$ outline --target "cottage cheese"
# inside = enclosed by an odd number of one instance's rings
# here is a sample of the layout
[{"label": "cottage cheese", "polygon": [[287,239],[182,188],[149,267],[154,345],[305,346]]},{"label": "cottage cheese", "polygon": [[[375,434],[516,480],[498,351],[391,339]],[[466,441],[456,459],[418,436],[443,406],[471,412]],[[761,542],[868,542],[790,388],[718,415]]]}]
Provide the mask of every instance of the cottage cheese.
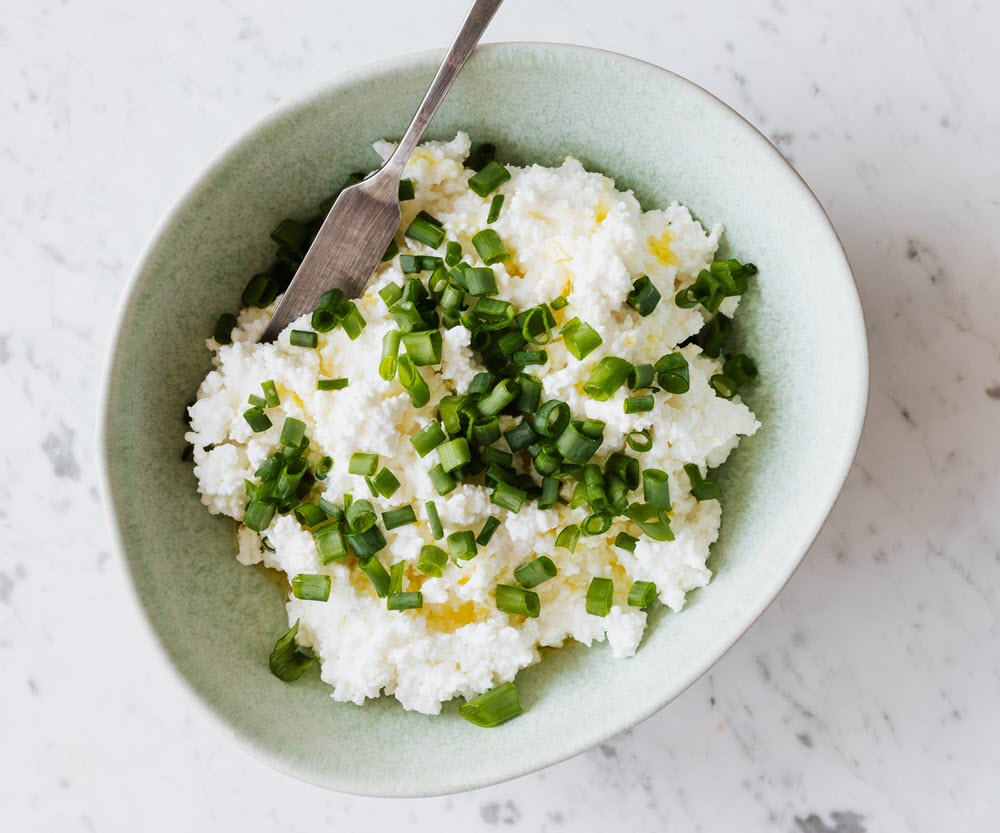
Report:
[{"label": "cottage cheese", "polygon": [[[607,639],[614,657],[628,657],[637,652],[647,615],[624,601],[633,580],[655,581],[662,602],[679,611],[688,592],[711,579],[706,560],[720,528],[719,502],[693,500],[683,464],[720,465],[742,436],[753,434],[759,423],[738,397],[729,401],[716,396],[707,382],[720,365],[691,344],[681,349],[690,363],[690,392],[678,396],[659,395],[652,413],[624,414],[625,387],[604,403],[584,395],[582,385],[603,355],[619,355],[635,363],[652,363],[703,326],[701,309],[680,309],[670,299],[712,261],[722,230],[718,225],[707,232],[682,205],[643,212],[632,193],[616,191],[613,181],[568,157],[560,167],[511,167],[503,211],[494,226],[513,256],[494,268],[501,296],[522,310],[565,294],[570,306],[556,314],[559,322],[576,315],[599,331],[605,343],[581,362],[570,355],[558,337],[547,347],[548,364],[529,369],[543,381],[544,397],[567,401],[576,419],[595,418],[607,423],[598,463],[624,446],[628,431],[650,428],[656,444],[639,458],[643,467],[657,467],[670,474],[675,541],[658,542],[642,537],[633,554],[612,546],[615,534],[632,526],[619,518],[606,535],[581,538],[574,554],[554,546],[559,529],[584,520],[586,509],[537,509],[529,502],[516,516],[491,504],[487,488],[462,484],[446,497],[438,496],[427,475],[438,455],[417,456],[408,438],[433,417],[440,397],[465,390],[478,370],[464,327],[444,331],[441,366],[420,368],[432,391],[429,406],[415,409],[397,380],[386,382],[376,373],[383,335],[396,326],[376,291],[387,283],[403,281],[397,258],[381,267],[358,304],[368,326],[353,343],[341,328],[320,336],[318,350],[290,347],[287,329],[273,345],[255,343],[274,309],[242,311],[230,346],[208,341],[216,365],[202,384],[190,413],[196,477],[208,511],[241,520],[246,502],[244,483],[277,447],[285,416],[306,422],[311,465],[327,454],[335,464],[323,486],[323,497],[339,505],[345,492],[368,498],[365,480],[347,472],[352,451],[373,452],[402,483],[391,500],[372,499],[379,511],[413,503],[420,523],[385,533],[389,546],[378,555],[385,566],[406,560],[405,588],[423,592],[423,609],[391,613],[363,574],[345,561],[322,565],[311,535],[291,515],[278,516],[263,536],[240,525],[238,559],[245,564],[261,563],[287,574],[326,573],[333,578],[328,602],[288,599],[288,623],[300,621],[298,641],[321,656],[321,677],[333,687],[333,699],[360,704],[383,693],[394,695],[405,708],[436,715],[443,701],[488,690],[539,659],[539,646],[558,646],[571,638],[587,645]],[[405,173],[415,183],[416,199],[402,204],[404,228],[421,208],[435,215],[478,267],[470,237],[485,226],[490,203],[467,188],[469,137],[460,132],[451,142],[428,142],[414,153]],[[427,578],[413,567],[421,547],[432,540],[423,510],[425,500],[435,500],[445,531],[478,530],[489,515],[503,520],[491,542],[471,561],[448,565],[442,578]],[[514,568],[543,553],[556,561],[559,575],[538,587],[542,614],[534,620],[497,611],[492,594],[497,583],[513,583]],[[274,427],[255,434],[242,417],[248,398],[267,379],[275,380],[282,405],[269,411]],[[636,276],[647,273],[664,296],[652,314],[642,319],[623,303]],[[592,576],[614,579],[614,606],[606,618],[587,614],[584,599]],[[348,377],[351,384],[339,392],[317,392],[317,378]],[[431,249],[399,237],[404,253],[431,254]],[[379,141],[375,149],[386,159],[393,146]],[[310,329],[306,316],[288,328]],[[724,312],[735,312],[736,298],[727,300]]]}]

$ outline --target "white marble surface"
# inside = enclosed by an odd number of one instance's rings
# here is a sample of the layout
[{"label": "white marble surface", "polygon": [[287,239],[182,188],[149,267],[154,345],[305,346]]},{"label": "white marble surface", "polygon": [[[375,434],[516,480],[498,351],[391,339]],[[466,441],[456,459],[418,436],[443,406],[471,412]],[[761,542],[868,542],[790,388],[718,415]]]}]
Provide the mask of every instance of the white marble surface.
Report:
[{"label": "white marble surface", "polygon": [[156,653],[110,544],[96,490],[93,439],[99,374],[115,307],[140,245],[186,183],[251,121],[359,62],[445,43],[466,1],[345,3],[188,0],[153,5],[110,0],[10,3],[0,16],[0,250],[5,304],[0,308],[0,420],[7,438],[0,451],[0,828],[11,831],[330,830],[435,829],[766,831],[817,833],[1000,831],[1000,488],[997,477],[1000,446],[1000,165],[999,6],[992,0],[704,0],[696,4],[641,0],[508,0],[489,39],[568,41],[626,52],[675,69],[722,97],[760,127],[797,166],[828,209],[854,264],[868,318],[873,373],[869,418],[857,463],[825,530],[781,597],[718,666],[663,712],[625,736],[549,770],[475,793],[416,801],[373,800],[326,793],[273,772],[218,737]]}]

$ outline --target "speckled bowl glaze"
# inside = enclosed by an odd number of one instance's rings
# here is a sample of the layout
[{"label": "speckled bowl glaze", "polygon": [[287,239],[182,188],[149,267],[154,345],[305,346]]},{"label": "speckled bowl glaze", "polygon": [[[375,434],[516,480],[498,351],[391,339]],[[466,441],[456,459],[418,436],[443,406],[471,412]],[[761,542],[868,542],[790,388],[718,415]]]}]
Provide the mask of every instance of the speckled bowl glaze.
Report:
[{"label": "speckled bowl glaze", "polygon": [[204,342],[220,312],[236,309],[244,282],[273,254],[267,233],[282,216],[308,211],[352,171],[376,166],[373,140],[400,136],[439,63],[440,52],[411,55],[360,69],[255,127],[206,172],[161,225],[138,265],[123,305],[106,375],[103,450],[107,504],[136,591],[158,641],[178,672],[227,734],[261,760],[290,775],[328,788],[369,795],[414,796],[460,791],[502,781],[565,759],[632,726],[662,708],[717,661],[771,602],[799,563],[834,503],[858,444],[867,398],[867,348],[860,305],[848,261],[824,211],[794,170],[752,126],[707,92],[666,70],[622,56],[568,45],[504,44],[482,47],[467,66],[427,135],[442,139],[467,129],[475,140],[495,142],[506,161],[555,165],[568,153],[634,191],[645,208],[681,201],[706,223],[725,222],[725,253],[756,262],[761,270],[736,319],[739,345],[758,359],[762,377],[746,394],[764,427],[741,445],[721,474],[725,491],[723,531],[710,562],[716,574],[710,586],[692,594],[683,613],[656,612],[635,658],[615,661],[605,645],[545,650],[544,661],[517,676],[526,714],[491,731],[461,721],[454,702],[437,718],[406,712],[389,696],[360,707],[334,702],[314,671],[292,686],[271,676],[266,659],[275,639],[287,626],[278,591],[261,573],[236,563],[233,521],[211,516],[200,503],[190,465],[181,461],[184,407],[211,366]]}]

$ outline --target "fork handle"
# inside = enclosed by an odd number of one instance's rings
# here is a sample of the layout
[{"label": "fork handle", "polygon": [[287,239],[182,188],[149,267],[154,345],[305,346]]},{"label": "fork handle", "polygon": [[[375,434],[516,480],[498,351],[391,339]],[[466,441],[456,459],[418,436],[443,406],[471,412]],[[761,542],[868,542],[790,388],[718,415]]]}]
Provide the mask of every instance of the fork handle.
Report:
[{"label": "fork handle", "polygon": [[406,163],[460,72],[480,40],[503,0],[475,0],[406,132],[385,167],[401,176]]}]

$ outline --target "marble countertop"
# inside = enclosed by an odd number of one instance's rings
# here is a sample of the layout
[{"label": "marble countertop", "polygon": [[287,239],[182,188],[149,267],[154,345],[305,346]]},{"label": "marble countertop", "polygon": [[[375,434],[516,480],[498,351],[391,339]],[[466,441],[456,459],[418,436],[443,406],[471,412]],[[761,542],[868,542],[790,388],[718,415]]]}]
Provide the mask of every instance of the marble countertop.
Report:
[{"label": "marble countertop", "polygon": [[324,792],[271,771],[222,739],[203,717],[157,653],[111,546],[97,492],[94,441],[99,374],[116,305],[143,241],[186,184],[250,122],[356,64],[446,42],[467,1],[347,3],[186,0],[164,3],[45,1],[7,6],[0,26],[0,235],[5,303],[0,310],[0,376],[3,393],[0,498],[0,827],[31,831],[314,830],[650,830],[830,833],[1000,830],[1000,484],[1000,234],[999,4],[961,0],[703,0],[697,3],[508,0],[490,32],[490,40],[561,40],[625,52],[671,68],[709,89],[753,121],[797,167],[829,211],[854,264],[867,316],[872,358],[871,408],[857,461],[827,526],[779,599],[716,667],[670,706],[631,732],[546,771],[474,793],[410,801],[364,799]]}]

